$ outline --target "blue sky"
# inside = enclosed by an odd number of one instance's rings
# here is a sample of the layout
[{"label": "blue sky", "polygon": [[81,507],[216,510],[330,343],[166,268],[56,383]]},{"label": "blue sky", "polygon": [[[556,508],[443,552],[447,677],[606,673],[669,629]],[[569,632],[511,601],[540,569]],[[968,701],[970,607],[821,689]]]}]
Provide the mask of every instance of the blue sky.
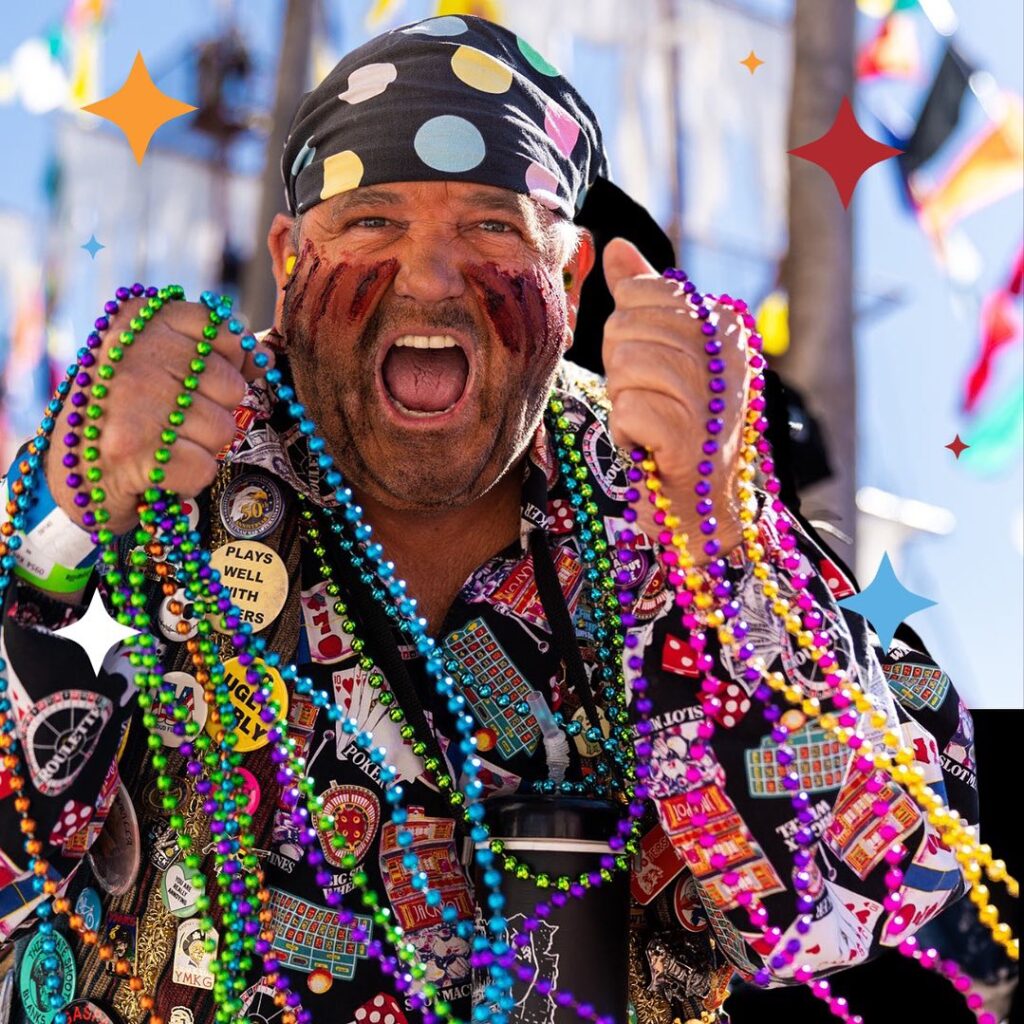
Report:
[{"label": "blue sky", "polygon": [[[977,285],[965,290],[952,286],[942,273],[923,234],[903,208],[895,184],[895,171],[891,164],[866,174],[851,205],[856,226],[858,288],[865,295],[897,289],[902,302],[858,325],[860,483],[951,509],[958,525],[948,537],[921,536],[907,544],[900,573],[905,586],[938,602],[911,620],[973,706],[1021,706],[1024,668],[1021,595],[1024,588],[1024,563],[1013,532],[1019,528],[1024,478],[1019,461],[989,478],[971,470],[969,452],[958,463],[943,446],[958,432],[970,443],[970,424],[959,412],[962,383],[976,345],[978,303],[981,295],[1003,279],[1022,237],[1021,193],[971,217],[963,228],[982,257],[984,269]],[[204,0],[179,0],[172,9],[138,0],[116,2],[106,30],[103,93],[108,94],[120,86],[134,51],[141,48],[153,73],[175,66],[189,44],[212,33],[223,6]],[[34,116],[16,104],[0,105],[0,205],[28,212],[43,226],[47,207],[43,183],[55,116]],[[958,0],[958,44],[967,57],[992,73],[1000,86],[1021,94],[1024,6],[1012,0]],[[280,0],[248,0],[239,7],[241,25],[263,71],[261,85],[269,94],[280,21]],[[6,4],[0,44],[0,66],[6,63],[21,40],[43,33],[64,12],[65,0],[38,0],[33,4]],[[861,93],[860,115],[866,130],[878,134],[866,109],[884,101],[915,112],[927,83],[906,87],[868,86]],[[327,3],[336,41],[348,47],[367,37],[362,21],[364,2]],[[1020,345],[997,366],[995,394],[1012,384],[1021,371]],[[588,83],[586,63],[581,61],[574,78],[596,108],[609,101],[607,82]],[[974,100],[967,98],[964,121],[949,150],[983,126],[984,116]],[[940,42],[923,24],[920,30],[929,69]],[[188,87],[181,72],[172,72],[159,84],[178,96]],[[428,0],[407,0],[403,21],[427,13]],[[258,167],[261,153],[254,147],[240,155],[244,166]],[[769,13],[788,8],[783,0],[757,4]]]}]

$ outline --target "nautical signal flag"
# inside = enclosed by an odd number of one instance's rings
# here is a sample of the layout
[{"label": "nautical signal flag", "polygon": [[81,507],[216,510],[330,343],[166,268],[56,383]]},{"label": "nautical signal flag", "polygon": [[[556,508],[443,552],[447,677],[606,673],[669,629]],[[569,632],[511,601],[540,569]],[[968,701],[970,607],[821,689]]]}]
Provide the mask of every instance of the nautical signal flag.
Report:
[{"label": "nautical signal flag", "polygon": [[923,194],[914,189],[921,223],[932,238],[944,235],[950,227],[970,214],[1024,187],[1024,110],[1020,97],[1004,93],[1004,110],[1002,116],[968,144],[939,183]]},{"label": "nautical signal flag", "polygon": [[1021,336],[1021,320],[1017,311],[1024,283],[1024,245],[1018,253],[1007,283],[986,297],[982,306],[981,321],[981,342],[979,354],[968,374],[965,391],[964,410],[969,413],[974,411],[991,378],[994,358],[999,350]]},{"label": "nautical signal flag", "polygon": [[962,101],[973,69],[950,43],[947,47],[921,111],[915,129],[904,145],[904,152],[898,159],[903,176],[907,178],[933,157],[949,137],[959,122]]},{"label": "nautical signal flag", "polygon": [[856,64],[856,76],[862,80],[880,77],[899,78],[914,78],[920,70],[920,53],[913,16],[900,12],[894,12],[882,23],[877,32],[862,48],[858,54]]}]

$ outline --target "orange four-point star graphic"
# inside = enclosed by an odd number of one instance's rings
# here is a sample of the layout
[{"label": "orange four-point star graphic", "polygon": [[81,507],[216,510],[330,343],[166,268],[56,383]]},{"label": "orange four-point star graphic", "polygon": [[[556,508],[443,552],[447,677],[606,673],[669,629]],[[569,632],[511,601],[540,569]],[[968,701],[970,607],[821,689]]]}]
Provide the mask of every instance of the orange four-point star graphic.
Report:
[{"label": "orange four-point star graphic", "polygon": [[116,93],[81,109],[108,120],[119,127],[127,138],[137,162],[141,163],[153,136],[160,127],[172,120],[197,108],[175,99],[161,91],[153,82],[140,52],[138,52],[130,73],[123,86]]},{"label": "orange four-point star graphic", "polygon": [[747,57],[739,63],[747,67],[751,75],[755,73],[757,69],[765,63],[757,57],[756,53],[752,49]]},{"label": "orange four-point star graphic", "polygon": [[848,97],[843,97],[832,127],[819,139],[787,152],[792,155],[816,164],[825,170],[832,179],[839,193],[843,206],[848,207],[857,183],[866,170],[875,164],[899,154],[901,150],[884,144],[867,135],[857,121]]}]

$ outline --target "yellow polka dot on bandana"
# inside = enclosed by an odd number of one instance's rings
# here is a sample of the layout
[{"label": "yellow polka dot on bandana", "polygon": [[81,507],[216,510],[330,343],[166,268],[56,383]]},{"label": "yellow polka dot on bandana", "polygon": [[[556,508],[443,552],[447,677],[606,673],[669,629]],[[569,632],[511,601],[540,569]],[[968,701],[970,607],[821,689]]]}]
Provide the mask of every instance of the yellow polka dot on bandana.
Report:
[{"label": "yellow polka dot on bandana", "polygon": [[347,150],[328,156],[324,161],[324,182],[320,196],[321,201],[333,196],[358,187],[364,174],[364,165],[359,156],[352,150]]},{"label": "yellow polka dot on bandana", "polygon": [[512,84],[513,78],[512,70],[505,64],[488,54],[473,47],[462,45],[455,52],[450,63],[456,76],[466,84],[480,91],[493,94],[500,94],[508,91]]}]

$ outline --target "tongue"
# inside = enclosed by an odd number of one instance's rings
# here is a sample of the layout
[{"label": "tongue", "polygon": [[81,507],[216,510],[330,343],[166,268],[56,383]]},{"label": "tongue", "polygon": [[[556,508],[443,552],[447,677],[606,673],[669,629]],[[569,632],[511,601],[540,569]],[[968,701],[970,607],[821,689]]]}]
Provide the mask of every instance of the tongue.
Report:
[{"label": "tongue", "polygon": [[416,349],[402,346],[392,348],[385,359],[382,369],[384,383],[391,396],[408,409],[420,412],[439,412],[455,404],[464,392],[468,376],[468,364],[465,356],[459,347],[443,349]]}]

